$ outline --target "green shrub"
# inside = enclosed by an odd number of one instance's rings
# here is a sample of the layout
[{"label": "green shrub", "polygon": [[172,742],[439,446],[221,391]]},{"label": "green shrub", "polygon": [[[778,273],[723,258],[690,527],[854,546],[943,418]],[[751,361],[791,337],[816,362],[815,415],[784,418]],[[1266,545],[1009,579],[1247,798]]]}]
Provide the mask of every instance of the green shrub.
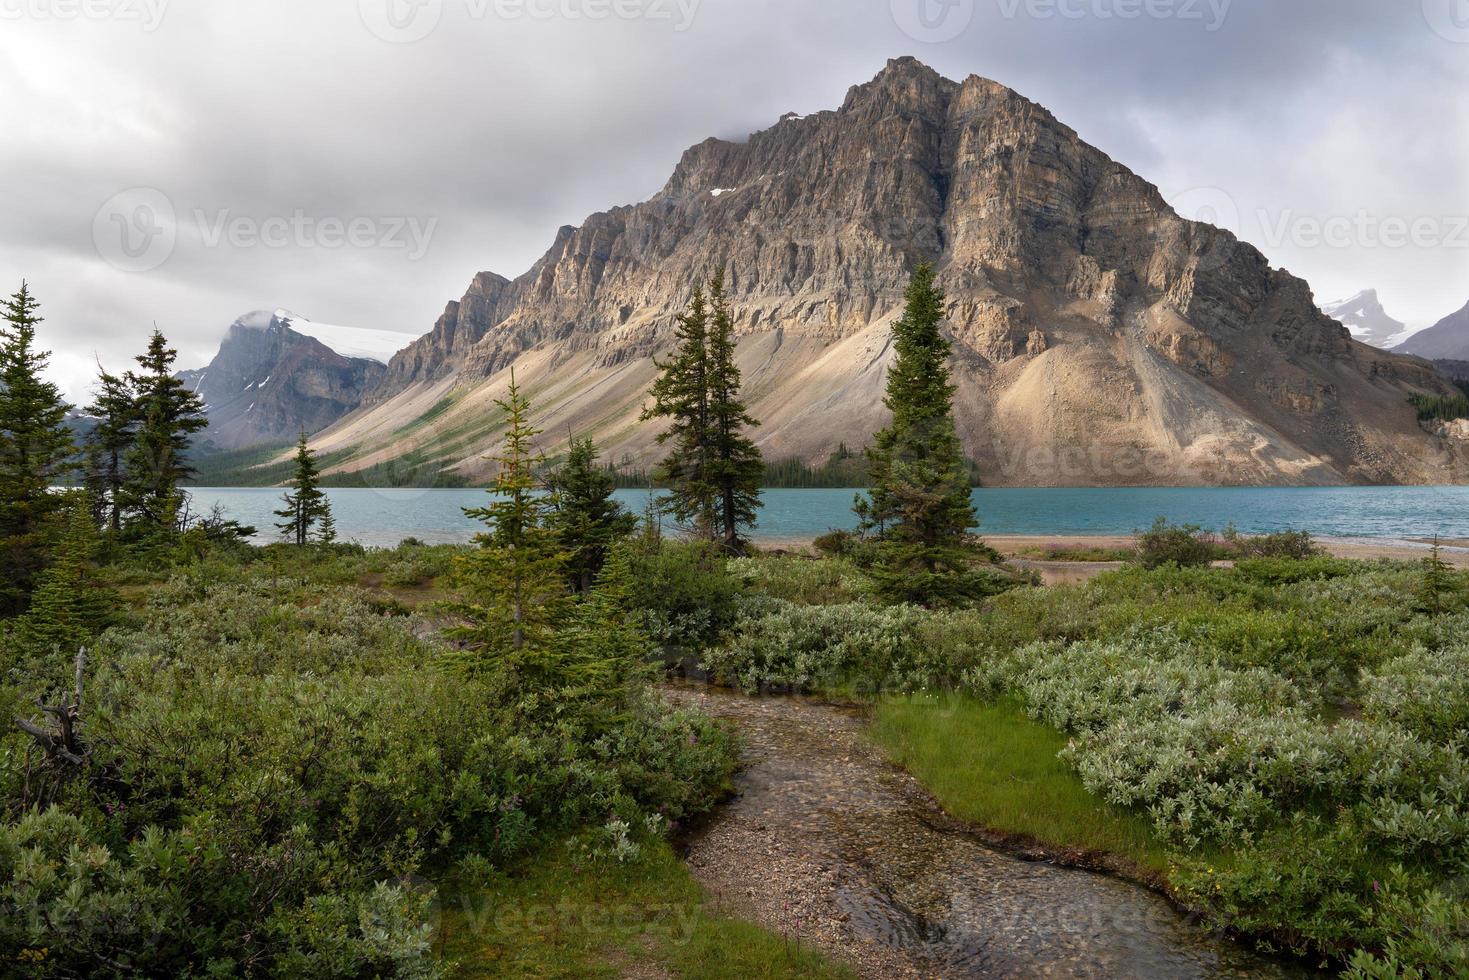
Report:
[{"label": "green shrub", "polygon": [[815,560],[789,556],[737,559],[729,562],[729,570],[743,585],[747,591],[772,598],[801,604],[822,605],[851,603],[860,598],[866,586],[865,579],[852,564],[839,559]]},{"label": "green shrub", "polygon": [[927,685],[927,665],[917,644],[919,624],[931,614],[912,606],[880,608],[866,605],[808,606],[776,602],[742,616],[727,643],[704,654],[704,665],[719,679],[749,691],[835,689],[855,680],[864,686],[918,689]]},{"label": "green shrub", "polygon": [[1225,533],[1225,541],[1229,549],[1242,558],[1304,560],[1319,556],[1321,551],[1308,531],[1287,531],[1255,536],[1239,535],[1232,526]]},{"label": "green shrub", "polygon": [[1149,530],[1136,533],[1137,561],[1148,569],[1171,564],[1183,567],[1207,565],[1225,554],[1216,535],[1196,525],[1173,525],[1160,515]]},{"label": "green shrub", "polygon": [[841,530],[834,530],[814,538],[813,547],[822,555],[831,558],[842,558],[850,555],[860,541],[860,536],[851,531]]},{"label": "green shrub", "polygon": [[700,543],[659,542],[632,549],[629,554],[628,602],[649,637],[667,650],[696,649],[715,643],[734,622],[743,590],[740,580],[729,571],[725,559],[715,547]]},{"label": "green shrub", "polygon": [[23,746],[16,735],[0,738],[0,789],[9,819],[0,829],[0,961],[25,962],[39,975],[428,976],[436,971],[423,918],[428,898],[399,884],[416,871],[471,855],[504,867],[556,838],[618,818],[680,820],[704,810],[725,791],[737,752],[729,734],[698,713],[672,710],[649,692],[554,715],[521,711],[500,674],[455,675],[436,669],[444,650],[410,618],[377,616],[363,594],[279,577],[259,562],[257,573],[223,585],[185,574],[154,592],[136,628],[113,630],[100,639],[87,683],[81,732],[91,749],[85,776],[70,783],[56,812],[24,810]]}]

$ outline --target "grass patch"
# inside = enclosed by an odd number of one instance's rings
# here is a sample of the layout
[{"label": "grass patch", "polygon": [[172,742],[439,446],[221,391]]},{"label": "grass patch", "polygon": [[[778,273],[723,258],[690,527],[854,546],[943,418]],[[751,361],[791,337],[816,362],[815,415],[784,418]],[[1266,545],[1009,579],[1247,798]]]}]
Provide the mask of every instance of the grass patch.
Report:
[{"label": "grass patch", "polygon": [[851,978],[853,974],[812,949],[754,925],[720,915],[668,845],[644,843],[640,857],[625,864],[590,860],[571,846],[540,859],[517,875],[499,879],[487,888],[448,885],[442,890],[437,950],[451,962],[456,977],[611,978],[667,972],[676,977],[716,980],[744,978]]},{"label": "grass patch", "polygon": [[1027,836],[1044,844],[1100,851],[1124,857],[1151,871],[1166,872],[1168,855],[1143,817],[1104,803],[1087,792],[1079,778],[1056,756],[1067,744],[1066,736],[1027,717],[1017,702],[1005,700],[990,704],[960,695],[887,698],[879,704],[870,734],[890,759],[918,778],[953,816],[997,831]]},{"label": "grass patch", "polygon": [[1136,550],[1131,548],[1111,548],[1102,546],[1049,544],[1050,545],[1028,545],[1015,551],[1016,557],[1050,561],[1081,562],[1127,562],[1135,560],[1137,556]]}]

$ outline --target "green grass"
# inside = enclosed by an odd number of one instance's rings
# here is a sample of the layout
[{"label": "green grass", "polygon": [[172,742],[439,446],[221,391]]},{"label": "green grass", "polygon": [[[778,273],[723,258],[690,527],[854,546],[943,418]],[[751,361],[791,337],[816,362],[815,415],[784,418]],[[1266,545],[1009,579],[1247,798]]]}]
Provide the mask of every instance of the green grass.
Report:
[{"label": "green grass", "polygon": [[908,770],[931,791],[948,812],[961,819],[1007,834],[1023,835],[1047,845],[1099,851],[1124,857],[1145,869],[1162,873],[1168,868],[1168,855],[1143,817],[1102,802],[1087,792],[1079,778],[1056,756],[1067,744],[1066,736],[1027,717],[1017,703],[1003,700],[992,704],[957,695],[888,698],[878,705],[871,735],[892,761]]},{"label": "green grass", "polygon": [[1111,548],[1089,545],[1078,545],[1070,546],[1057,544],[1028,546],[1015,550],[1018,557],[1049,561],[1082,562],[1128,562],[1136,559],[1138,553],[1133,548]]},{"label": "green grass", "polygon": [[441,893],[438,950],[452,963],[451,975],[465,977],[508,976],[540,978],[614,978],[626,975],[739,980],[743,978],[848,978],[854,976],[805,945],[718,913],[667,844],[643,845],[643,855],[628,864],[590,861],[570,847],[544,855],[519,874],[496,880],[486,888],[446,886]]}]

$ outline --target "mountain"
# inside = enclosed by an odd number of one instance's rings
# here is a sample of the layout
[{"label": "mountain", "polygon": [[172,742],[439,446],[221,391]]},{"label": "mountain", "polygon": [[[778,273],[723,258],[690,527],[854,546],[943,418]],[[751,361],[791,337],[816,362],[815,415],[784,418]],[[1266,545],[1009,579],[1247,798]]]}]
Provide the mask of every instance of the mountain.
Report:
[{"label": "mountain", "polygon": [[579,227],[563,227],[543,257],[514,281],[482,272],[427,335],[396,356],[363,407],[316,437],[315,448],[339,454],[336,471],[358,470],[403,457],[480,479],[503,420],[497,407],[513,365],[553,453],[571,433],[595,435],[612,462],[645,467],[656,458],[655,428],[636,420],[693,283],[723,265],[735,305],[746,391],[766,458],[824,462],[840,445],[861,446],[887,420],[881,397],[892,353],[888,333],[914,263],[934,261],[947,294],[959,430],[984,482],[994,485],[1172,485],[1444,482],[1463,476],[1467,446],[1424,431],[1408,398],[1452,391],[1430,365],[1368,347],[1317,308],[1309,287],[1227,232],[1178,217],[1155,187],[1088,144],[1039,105],[983,77],[953,82],[906,57],[850,91],[840,109],[784,119],[740,143],[711,138],[687,151],[662,190],[645,202],[592,215]]},{"label": "mountain", "polygon": [[[301,430],[315,433],[358,407],[364,393],[374,387],[387,372],[380,359],[345,356],[296,328],[313,329],[317,326],[283,310],[251,312],[234,321],[214,358],[206,368],[182,372],[178,375],[205,400],[210,424],[202,439],[218,450],[234,450],[293,441]],[[326,328],[327,335],[342,328]]]},{"label": "mountain", "polygon": [[1395,348],[1395,352],[1436,360],[1454,360],[1469,361],[1469,304],[1433,326],[1414,335],[1404,343]]},{"label": "mountain", "polygon": [[1374,288],[1359,293],[1349,299],[1322,304],[1322,310],[1326,315],[1344,324],[1355,339],[1372,346],[1388,350],[1407,339],[1411,332],[1405,324],[1392,318],[1384,309]]}]

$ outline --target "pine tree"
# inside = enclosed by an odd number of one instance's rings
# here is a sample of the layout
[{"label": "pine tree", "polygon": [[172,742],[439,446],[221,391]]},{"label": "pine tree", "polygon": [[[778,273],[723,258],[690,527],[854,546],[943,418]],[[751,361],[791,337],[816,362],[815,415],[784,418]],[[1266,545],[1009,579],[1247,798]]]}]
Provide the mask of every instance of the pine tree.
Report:
[{"label": "pine tree", "polygon": [[629,542],[621,541],[612,547],[592,589],[572,606],[559,640],[566,653],[562,661],[563,693],[604,703],[613,702],[651,672],[647,662],[655,647],[632,611],[631,586],[632,567]]},{"label": "pine tree", "polygon": [[[307,435],[303,430],[299,437],[295,461],[296,467],[289,491],[283,497],[283,509],[273,513],[284,521],[275,525],[285,537],[297,546],[304,546],[311,540],[312,532],[324,517],[330,519],[330,507],[325,494],[320,488],[319,477],[314,456],[309,446]],[[332,530],[335,537],[334,524]]]},{"label": "pine tree", "polygon": [[913,273],[904,314],[892,327],[897,357],[888,377],[885,404],[893,416],[891,424],[877,434],[868,455],[873,486],[867,500],[859,498],[855,507],[864,534],[878,539],[872,575],[881,593],[894,600],[935,606],[982,594],[989,579],[972,571],[976,553],[966,545],[967,531],[977,524],[968,473],[953,416],[953,393],[947,362],[951,347],[940,331],[945,305],[931,266],[922,263]]},{"label": "pine tree", "polygon": [[323,509],[318,527],[317,536],[318,543],[324,546],[332,545],[337,541],[338,535],[333,514],[328,500],[323,496]]},{"label": "pine tree", "polygon": [[122,513],[119,501],[124,481],[124,460],[135,439],[139,420],[138,399],[127,378],[110,374],[99,366],[99,376],[93,402],[83,410],[96,422],[85,440],[87,483],[99,524],[116,533],[122,529]]},{"label": "pine tree", "polygon": [[570,668],[568,649],[557,641],[557,631],[567,607],[566,556],[548,523],[552,502],[539,488],[535,471],[545,460],[533,443],[540,431],[530,425],[528,403],[512,373],[507,399],[496,403],[507,414],[508,426],[500,454],[491,458],[499,467],[490,495],[495,499],[484,508],[464,509],[467,517],[485,522],[489,529],[476,537],[479,548],[459,561],[456,575],[462,598],[448,607],[464,621],[446,632],[462,647],[452,660],[470,668],[491,664],[505,665],[521,680],[552,688],[563,686]]},{"label": "pine tree", "polygon": [[718,525],[725,552],[736,555],[743,553],[746,545],[740,531],[755,524],[760,502],[765,467],[761,452],[744,431],[759,424],[747,411],[741,399],[741,373],[735,361],[734,323],[721,269],[710,282],[710,313],[712,318],[707,341],[708,361],[710,438],[712,443],[710,481],[717,490]]},{"label": "pine tree", "polygon": [[1438,537],[1435,535],[1430,555],[1423,559],[1423,577],[1419,593],[1419,602],[1421,610],[1433,616],[1443,615],[1447,607],[1447,598],[1453,593],[1453,567],[1442,558],[1442,552]]},{"label": "pine tree", "polygon": [[127,380],[135,391],[140,425],[133,443],[125,457],[125,476],[119,496],[122,509],[135,528],[143,534],[174,531],[183,502],[180,485],[194,474],[187,457],[191,437],[208,425],[201,399],[171,372],[177,351],[168,348],[165,337],[155,328],[146,352],[136,359],[143,371],[128,373]]},{"label": "pine tree", "polygon": [[710,407],[709,365],[709,312],[702,286],[696,286],[687,311],[679,316],[676,334],[677,346],[671,360],[657,365],[661,373],[651,389],[653,404],[643,412],[643,419],[668,418],[672,424],[656,438],[659,445],[673,446],[655,470],[654,479],[669,488],[669,495],[661,502],[678,524],[699,538],[716,541],[718,489],[713,482],[713,443]]},{"label": "pine tree", "polygon": [[36,578],[45,563],[47,520],[61,510],[65,500],[51,489],[73,469],[74,443],[65,421],[68,408],[56,386],[41,377],[50,355],[35,348],[38,304],[23,281],[19,290],[0,306],[4,324],[0,329],[0,614],[11,614],[24,610]]},{"label": "pine tree", "polygon": [[15,638],[21,657],[30,661],[30,667],[24,671],[34,679],[50,682],[66,675],[79,648],[89,642],[105,624],[112,611],[110,597],[95,581],[95,567],[100,547],[97,528],[84,501],[72,496],[73,502],[68,511],[55,518],[64,525],[52,562],[39,577],[30,608],[16,623]]},{"label": "pine tree", "polygon": [[637,519],[612,498],[616,483],[610,474],[596,466],[598,453],[592,438],[573,439],[566,463],[549,477],[548,484],[554,504],[548,521],[567,556],[566,571],[572,587],[578,593],[588,593],[593,589],[614,544],[630,535],[636,529]]}]

